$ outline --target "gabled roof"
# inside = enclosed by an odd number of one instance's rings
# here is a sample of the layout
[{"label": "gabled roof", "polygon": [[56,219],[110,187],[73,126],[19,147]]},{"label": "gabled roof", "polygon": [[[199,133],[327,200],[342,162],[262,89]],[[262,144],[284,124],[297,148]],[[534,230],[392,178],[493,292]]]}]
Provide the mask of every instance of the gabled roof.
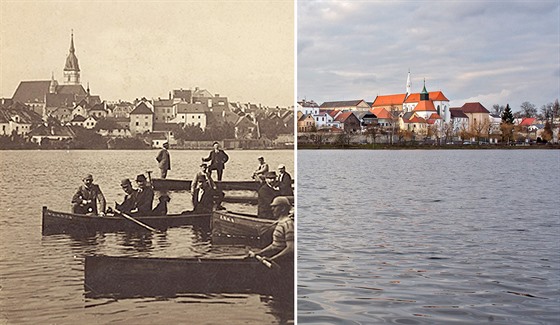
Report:
[{"label": "gabled roof", "polygon": [[89,111],[106,111],[103,104],[101,103],[99,104],[97,104],[92,107],[91,108]]},{"label": "gabled roof", "polygon": [[87,119],[86,118],[80,115],[76,115],[76,117],[75,115],[71,122],[83,122]]},{"label": "gabled roof", "polygon": [[49,93],[49,89],[51,81],[49,79],[44,81],[21,81],[13,96],[13,101],[18,101],[22,103],[37,102],[43,103],[45,99],[45,94]]},{"label": "gabled roof", "polygon": [[173,105],[173,99],[163,99],[165,100],[158,99],[153,102],[154,107],[168,107]]},{"label": "gabled roof", "polygon": [[376,107],[369,110],[379,119],[390,119],[391,117],[391,115],[389,111],[382,107]]},{"label": "gabled roof", "polygon": [[435,113],[432,113],[429,117],[428,119],[442,119],[442,118],[439,114]]},{"label": "gabled roof", "polygon": [[518,125],[523,126],[529,126],[533,124],[536,120],[536,118],[523,118],[520,124]]},{"label": "gabled roof", "polygon": [[435,112],[436,110],[432,100],[422,100],[418,102],[413,111],[424,111],[431,112],[431,111]]},{"label": "gabled roof", "polygon": [[378,95],[374,101],[372,105],[372,107],[379,106],[400,105],[401,105],[405,102],[406,94],[402,93],[404,94],[383,95]]},{"label": "gabled roof", "polygon": [[[429,99],[433,101],[449,101],[441,91],[436,91],[432,92],[429,92]],[[420,93],[412,93],[406,98],[405,103],[415,103],[420,101]]]},{"label": "gabled roof", "polygon": [[336,116],[335,121],[338,121],[344,123],[349,118],[353,115],[356,116],[352,113],[354,112],[343,112]]},{"label": "gabled roof", "polygon": [[364,103],[366,102],[363,100],[351,100],[349,101],[341,101],[325,102],[321,104],[320,108],[328,108],[347,107],[354,107],[359,105],[363,102]]},{"label": "gabled roof", "polygon": [[130,112],[130,115],[137,114],[142,114],[146,115],[148,114],[153,115],[153,113],[149,107],[143,102],[142,102],[136,106],[132,112]]},{"label": "gabled roof", "polygon": [[304,120],[309,118],[313,119],[312,115],[308,114],[304,114],[297,120],[300,121],[304,121]]},{"label": "gabled roof", "polygon": [[67,126],[54,125],[48,126],[42,124],[30,131],[29,136],[63,136],[74,137],[75,133],[71,127]]},{"label": "gabled roof", "polygon": [[450,109],[450,112],[451,118],[468,118],[468,116],[459,108],[455,109]]},{"label": "gabled roof", "polygon": [[481,103],[477,102],[472,102],[474,103],[465,103],[461,108],[461,110],[465,113],[490,113]]},{"label": "gabled roof", "polygon": [[336,110],[329,110],[331,111],[327,111],[327,114],[331,116],[333,118],[335,118],[340,111]]}]

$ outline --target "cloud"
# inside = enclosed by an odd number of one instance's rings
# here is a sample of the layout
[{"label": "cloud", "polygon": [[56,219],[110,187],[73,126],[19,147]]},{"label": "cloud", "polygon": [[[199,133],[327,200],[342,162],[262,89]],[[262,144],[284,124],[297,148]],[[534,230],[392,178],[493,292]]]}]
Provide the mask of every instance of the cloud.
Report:
[{"label": "cloud", "polygon": [[426,77],[428,90],[442,90],[450,100],[480,98],[488,106],[498,103],[513,103],[512,107],[517,107],[524,101],[533,101],[538,107],[541,103],[554,101],[559,95],[560,18],[559,1],[532,2],[478,1],[374,1],[352,2],[350,8],[343,7],[347,2],[298,1],[298,43],[304,46],[298,53],[298,92],[303,91],[308,98],[317,101],[354,99],[359,94],[388,94],[404,92],[407,72],[411,70],[414,91],[420,91],[422,80]]}]

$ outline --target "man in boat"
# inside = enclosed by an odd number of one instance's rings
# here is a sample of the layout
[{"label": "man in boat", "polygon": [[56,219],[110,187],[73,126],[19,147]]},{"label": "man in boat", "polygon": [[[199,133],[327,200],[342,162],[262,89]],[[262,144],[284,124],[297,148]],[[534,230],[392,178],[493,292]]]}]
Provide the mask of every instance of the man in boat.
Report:
[{"label": "man in boat", "polygon": [[135,208],[138,191],[132,187],[131,181],[127,178],[121,181],[121,187],[125,193],[124,201],[120,204],[115,202],[115,208],[120,211],[124,213],[130,213]]},{"label": "man in boat", "polygon": [[289,265],[293,265],[294,259],[294,224],[293,215],[290,213],[291,205],[287,197],[283,196],[278,196],[272,201],[271,205],[274,216],[278,221],[273,233],[273,242],[269,245],[261,250],[256,252],[249,252],[249,256],[262,255],[268,260],[274,262],[283,267]]},{"label": "man in boat", "polygon": [[156,158],[158,162],[160,171],[161,171],[161,178],[164,179],[166,178],[168,170],[172,169],[171,168],[170,161],[170,155],[168,150],[169,146],[168,142],[163,143],[163,147],[159,152]]},{"label": "man in boat", "polygon": [[266,182],[265,181],[265,174],[269,172],[269,167],[267,163],[266,164],[263,156],[258,156],[259,165],[252,175],[252,178],[262,183]]},{"label": "man in boat", "polygon": [[152,210],[152,215],[159,216],[163,216],[167,215],[168,210],[167,206],[168,202],[170,202],[171,199],[167,193],[163,193],[158,197],[159,202],[156,207]]},{"label": "man in boat", "polygon": [[258,201],[257,212],[258,218],[270,219],[274,219],[272,211],[271,204],[275,197],[279,196],[279,190],[274,186],[276,181],[276,172],[267,172],[265,175],[265,183],[259,188],[258,193]]},{"label": "man in boat", "polygon": [[[72,207],[72,212],[78,214],[92,214],[102,216],[104,216],[106,204],[105,198],[100,188],[97,184],[93,184],[93,177],[91,174],[87,174],[82,180],[84,184],[79,186],[77,190],[72,199],[73,209]],[[99,201],[101,211],[98,213],[97,205],[97,201]]]},{"label": "man in boat", "polygon": [[136,176],[136,180],[138,187],[136,198],[135,206],[131,212],[131,213],[139,215],[150,215],[152,211],[152,206],[154,197],[154,193],[152,188],[148,186],[146,178],[144,174],[140,174]]},{"label": "man in boat", "polygon": [[192,183],[191,188],[193,211],[202,212],[211,212],[215,204],[218,209],[222,209],[221,203],[223,199],[224,194],[218,187],[213,180],[206,164],[202,162],[200,169],[194,177]]},{"label": "man in boat", "polygon": [[229,157],[224,150],[220,149],[220,146],[218,142],[214,142],[212,151],[210,151],[208,158],[203,158],[202,161],[206,162],[210,162],[208,169],[210,175],[214,169],[217,173],[217,180],[222,181],[223,171],[225,168],[225,163],[229,161]]},{"label": "man in boat", "polygon": [[286,168],[285,165],[281,164],[278,167],[279,174],[278,177],[278,185],[279,191],[281,196],[292,196],[294,195],[292,187],[292,179],[290,174],[286,172]]}]

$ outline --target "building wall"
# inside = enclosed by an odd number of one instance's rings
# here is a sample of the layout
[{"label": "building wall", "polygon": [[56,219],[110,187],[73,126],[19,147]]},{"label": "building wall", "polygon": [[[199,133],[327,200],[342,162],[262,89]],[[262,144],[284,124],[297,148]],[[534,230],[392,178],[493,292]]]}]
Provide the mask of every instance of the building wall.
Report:
[{"label": "building wall", "polygon": [[129,127],[132,134],[148,132],[152,132],[153,128],[153,114],[133,114],[131,115],[130,116],[130,127]]}]

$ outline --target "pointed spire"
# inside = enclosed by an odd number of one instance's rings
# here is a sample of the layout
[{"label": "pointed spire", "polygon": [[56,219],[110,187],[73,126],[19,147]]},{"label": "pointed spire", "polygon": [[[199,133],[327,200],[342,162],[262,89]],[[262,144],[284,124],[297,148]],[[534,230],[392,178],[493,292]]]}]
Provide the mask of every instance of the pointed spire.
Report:
[{"label": "pointed spire", "polygon": [[73,28],[71,31],[71,37],[70,52],[73,53],[75,52],[74,44],[73,39]]},{"label": "pointed spire", "polygon": [[410,69],[409,67],[407,80],[406,87],[406,97],[411,94],[411,84],[410,73]]},{"label": "pointed spire", "polygon": [[87,92],[88,98],[90,96],[90,92],[89,81],[87,83]]},{"label": "pointed spire", "polygon": [[420,99],[421,101],[424,100],[429,100],[429,94],[427,90],[426,91],[426,86],[425,77],[424,80],[424,84],[423,89],[420,95]]}]

